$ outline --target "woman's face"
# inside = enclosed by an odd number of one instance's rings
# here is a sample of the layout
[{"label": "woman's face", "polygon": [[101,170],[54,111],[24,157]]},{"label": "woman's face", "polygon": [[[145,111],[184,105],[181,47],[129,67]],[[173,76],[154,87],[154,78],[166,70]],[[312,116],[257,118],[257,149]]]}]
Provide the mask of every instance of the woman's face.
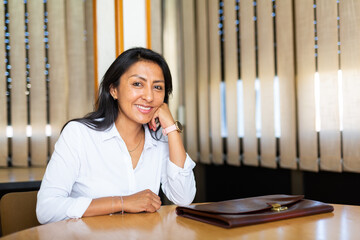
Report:
[{"label": "woman's face", "polygon": [[141,124],[146,124],[151,120],[158,107],[163,103],[165,95],[165,81],[162,70],[156,63],[149,61],[141,60],[132,65],[120,78],[120,82],[118,88],[111,88],[110,91],[111,95],[117,99],[119,107],[119,118],[122,120],[129,120]]}]

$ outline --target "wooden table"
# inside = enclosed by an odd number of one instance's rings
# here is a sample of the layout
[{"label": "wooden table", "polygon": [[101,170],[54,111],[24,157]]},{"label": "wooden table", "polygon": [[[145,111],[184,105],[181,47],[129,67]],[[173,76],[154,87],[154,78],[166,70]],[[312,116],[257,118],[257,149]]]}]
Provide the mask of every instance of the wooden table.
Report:
[{"label": "wooden table", "polygon": [[225,229],[218,227],[177,216],[174,210],[176,206],[162,206],[158,212],[154,213],[128,214],[121,215],[103,216],[69,220],[48,224],[25,230],[1,238],[1,240],[20,239],[64,239],[68,240],[75,239],[99,239],[103,240],[114,239],[144,239],[148,240],[155,239],[179,239],[183,240],[204,239],[280,239],[288,240],[297,239],[322,239],[326,240],[333,239],[360,239],[360,206],[338,205],[334,204],[334,212],[303,217],[255,225],[230,229]]}]

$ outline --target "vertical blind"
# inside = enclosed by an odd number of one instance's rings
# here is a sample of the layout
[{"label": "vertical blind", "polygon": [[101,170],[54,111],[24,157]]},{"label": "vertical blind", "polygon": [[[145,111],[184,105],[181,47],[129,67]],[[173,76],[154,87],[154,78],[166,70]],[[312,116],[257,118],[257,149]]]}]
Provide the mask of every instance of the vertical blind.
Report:
[{"label": "vertical blind", "polygon": [[[154,21],[164,26],[164,41],[151,41],[158,52],[164,51],[165,56],[180,57],[174,63],[179,69],[174,75],[175,95],[184,96],[174,100],[185,107],[185,142],[189,155],[205,164],[229,164],[237,166],[242,164],[274,168],[279,167],[312,171],[347,171],[360,172],[360,97],[358,93],[360,89],[360,3],[354,0],[184,0],[176,3],[155,1],[150,2],[159,11],[160,4],[164,7],[165,23],[151,12],[153,34],[159,39],[159,29]],[[82,116],[92,108],[94,92],[92,21],[92,0],[70,0],[31,0],[5,0],[0,3],[0,59],[0,73],[1,77],[0,91],[0,166],[9,166],[45,165],[63,124],[69,119]],[[167,22],[167,6],[175,7],[179,12],[173,22]],[[177,47],[168,44],[166,31],[176,32]],[[177,87],[176,79],[183,79],[183,84]],[[179,30],[172,30],[167,26],[173,26]]]},{"label": "vertical blind", "polygon": [[276,3],[275,13],[276,19],[275,29],[279,29],[275,31],[276,41],[276,51],[277,61],[275,62],[277,67],[276,70],[279,81],[280,116],[280,128],[281,136],[278,143],[281,156],[280,166],[284,168],[289,168],[294,169],[297,167],[296,154],[296,110],[295,77],[295,54],[293,28],[293,18],[294,18],[292,1],[284,0],[278,0]]},{"label": "vertical blind", "polygon": [[200,158],[208,162],[210,161],[210,145],[208,140],[209,138],[209,121],[206,121],[207,116],[209,116],[209,92],[208,94],[209,84],[208,80],[209,78],[209,64],[208,60],[209,58],[208,53],[209,43],[208,34],[206,5],[206,1],[202,0],[196,2],[196,19],[195,19],[198,24],[198,30],[196,34],[197,56],[199,56],[196,61],[197,65],[197,73],[196,77],[198,84],[198,94],[197,99],[199,107],[198,112],[198,121],[204,124],[199,124],[199,128]]},{"label": "vertical blind", "polygon": [[252,1],[240,1],[239,7],[240,11],[240,17],[239,30],[241,38],[239,39],[240,45],[241,76],[243,83],[243,96],[246,102],[243,107],[245,115],[243,115],[244,123],[244,127],[243,150],[243,163],[252,166],[258,166],[258,152],[256,130],[256,108],[255,110],[256,102],[255,81],[257,76],[256,65],[256,51],[255,32],[254,9]]},{"label": "vertical blind", "polygon": [[360,2],[355,0],[343,0],[339,5],[340,27],[340,37],[341,43],[340,47],[341,51],[340,58],[342,74],[343,118],[342,144],[343,156],[343,170],[350,171],[360,172],[360,120],[360,96],[359,92],[360,86],[360,48],[359,44],[360,38]]},{"label": "vertical blind", "polygon": [[315,62],[315,48],[314,15],[313,0],[307,0],[303,1],[295,1],[295,19],[296,41],[296,58],[297,80],[297,98],[298,126],[299,152],[300,157],[300,168],[307,170],[318,170],[318,148],[315,113],[315,92],[314,75],[316,71]]},{"label": "vertical blind", "polygon": [[187,128],[186,141],[192,143],[187,146],[187,151],[193,156],[197,156],[198,148],[198,141],[193,141],[198,139],[198,130],[197,121],[198,117],[197,112],[198,112],[197,101],[197,97],[198,89],[197,87],[196,68],[193,67],[196,66],[196,53],[195,30],[195,24],[193,24],[195,21],[195,10],[194,1],[185,0],[181,1],[182,16],[182,20],[183,48],[188,50],[183,52],[183,76],[186,95],[184,101],[186,106],[190,106],[186,110],[185,120],[187,124]]},{"label": "vertical blind", "polygon": [[94,96],[93,48],[92,23],[92,0],[62,0],[58,1],[50,0],[33,0],[29,1],[19,0],[4,1],[0,5],[0,72],[1,76],[0,91],[0,166],[43,166],[47,164],[48,158],[64,124],[71,118],[81,117],[92,109]]},{"label": "vertical blind", "polygon": [[25,16],[25,10],[23,0],[16,0],[14,1],[9,1],[7,11],[9,23],[9,29],[10,39],[8,53],[11,70],[10,74],[11,80],[9,80],[11,83],[10,97],[11,105],[10,114],[11,124],[13,127],[13,135],[11,147],[12,158],[14,165],[27,165],[28,153],[28,145],[26,133],[26,129],[28,121],[27,100],[27,96],[25,92],[27,91],[27,80],[26,67],[27,61],[25,61],[26,56],[25,39],[25,20],[17,17],[11,18],[11,16]]},{"label": "vertical blind", "polygon": [[224,43],[223,52],[224,70],[223,68],[224,75],[223,80],[226,85],[225,91],[226,93],[225,104],[227,133],[227,160],[229,164],[235,165],[239,165],[240,161],[239,154],[240,153],[239,148],[238,127],[237,120],[238,107],[237,100],[237,85],[238,75],[237,46],[236,21],[235,1],[231,1],[229,2],[224,2],[223,11],[224,11],[223,15],[224,19],[223,24],[224,35],[223,37]]},{"label": "vertical blind", "polygon": [[[29,55],[29,63],[30,67],[29,76],[29,81],[31,85],[30,99],[29,98],[30,106],[30,123],[32,128],[31,145],[30,153],[31,153],[32,165],[42,165],[46,162],[48,154],[47,147],[47,139],[45,129],[47,124],[46,105],[46,88],[47,76],[45,73],[46,61],[45,63],[46,55],[44,40],[44,26],[46,26],[46,22],[44,20],[44,15],[45,9],[43,1],[29,1],[27,5],[28,15],[28,24],[29,40],[28,42],[30,47],[28,51]],[[19,164],[21,164],[23,158],[19,158]],[[21,8],[23,3],[19,2]]]},{"label": "vertical blind", "polygon": [[6,133],[7,125],[7,99],[6,90],[7,92],[6,85],[5,76],[6,62],[4,61],[5,57],[5,31],[2,30],[5,29],[5,21],[2,19],[5,19],[5,14],[4,7],[0,5],[0,82],[0,138],[0,165],[2,166],[6,165],[6,161],[8,156],[8,144],[7,146],[8,141]]},{"label": "vertical blind", "polygon": [[[208,91],[209,95],[207,97],[209,104],[209,115],[203,117],[203,121],[199,123],[209,127],[208,131],[209,133],[209,137],[203,141],[210,146],[210,159],[204,158],[206,156],[201,155],[202,162],[207,163],[213,162],[215,164],[223,164],[223,148],[220,123],[221,118],[220,115],[220,94],[221,72],[221,43],[218,32],[218,26],[219,22],[218,18],[219,14],[218,4],[218,0],[210,0],[207,7],[205,2],[205,16],[208,17],[204,19],[208,21],[208,49],[204,50],[208,52],[208,61],[199,61],[199,63],[208,64],[208,74],[204,81],[209,83]],[[206,124],[208,120],[209,124]]]},{"label": "vertical blind", "polygon": [[360,172],[360,96],[360,50],[358,42],[360,41],[360,3],[355,0],[255,0],[182,0],[180,25],[182,32],[182,59],[184,71],[184,84],[186,143],[189,154],[195,159],[207,164],[229,164],[238,166],[242,164],[274,168],[278,167],[311,171],[347,171]]}]

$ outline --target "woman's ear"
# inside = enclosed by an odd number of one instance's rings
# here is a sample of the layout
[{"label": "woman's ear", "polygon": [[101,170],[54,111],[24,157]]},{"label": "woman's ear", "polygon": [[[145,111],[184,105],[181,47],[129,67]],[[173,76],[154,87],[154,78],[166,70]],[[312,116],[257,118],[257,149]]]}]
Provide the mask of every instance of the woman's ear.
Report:
[{"label": "woman's ear", "polygon": [[117,98],[116,94],[117,96],[117,92],[116,88],[114,88],[111,84],[110,89],[109,94],[110,92],[110,94],[113,98],[115,101]]}]

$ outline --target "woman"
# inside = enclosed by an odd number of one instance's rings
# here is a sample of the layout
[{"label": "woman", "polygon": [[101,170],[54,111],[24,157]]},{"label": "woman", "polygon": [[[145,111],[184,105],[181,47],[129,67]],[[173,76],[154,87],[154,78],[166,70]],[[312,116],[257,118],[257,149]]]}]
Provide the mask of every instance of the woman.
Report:
[{"label": "woman", "polygon": [[38,219],[41,224],[72,218],[109,214],[117,212],[154,212],[160,208],[161,202],[158,195],[160,184],[164,193],[174,204],[185,205],[192,203],[196,192],[194,175],[192,170],[195,164],[186,153],[180,136],[181,124],[175,122],[169,110],[167,103],[172,90],[171,74],[165,60],[158,54],[150,50],[142,48],[133,48],[122,53],[113,63],[105,74],[101,86],[96,110],[82,118],[69,121],[65,126],[55,146],[54,152],[48,165],[39,191],[36,211]]}]

